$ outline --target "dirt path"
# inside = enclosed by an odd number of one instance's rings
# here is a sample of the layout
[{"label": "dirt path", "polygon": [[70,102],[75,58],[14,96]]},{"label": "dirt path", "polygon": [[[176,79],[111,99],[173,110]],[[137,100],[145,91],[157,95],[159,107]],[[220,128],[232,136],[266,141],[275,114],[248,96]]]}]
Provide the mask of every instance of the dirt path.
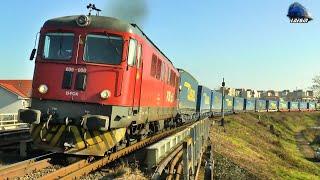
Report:
[{"label": "dirt path", "polygon": [[298,147],[300,151],[304,156],[307,159],[311,161],[314,161],[314,151],[310,146],[308,142],[305,138],[302,132],[300,132],[295,135],[295,136]]}]

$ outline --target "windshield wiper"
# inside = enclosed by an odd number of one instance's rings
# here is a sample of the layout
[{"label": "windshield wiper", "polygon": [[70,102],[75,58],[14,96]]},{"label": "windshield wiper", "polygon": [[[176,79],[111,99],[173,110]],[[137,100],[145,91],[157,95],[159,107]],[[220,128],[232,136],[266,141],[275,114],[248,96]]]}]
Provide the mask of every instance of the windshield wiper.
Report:
[{"label": "windshield wiper", "polygon": [[116,46],[116,44],[115,46],[111,38],[110,39],[110,35],[106,32],[105,33],[106,35],[109,41],[108,41],[110,45],[114,48],[119,57],[121,57],[121,56],[120,52]]}]

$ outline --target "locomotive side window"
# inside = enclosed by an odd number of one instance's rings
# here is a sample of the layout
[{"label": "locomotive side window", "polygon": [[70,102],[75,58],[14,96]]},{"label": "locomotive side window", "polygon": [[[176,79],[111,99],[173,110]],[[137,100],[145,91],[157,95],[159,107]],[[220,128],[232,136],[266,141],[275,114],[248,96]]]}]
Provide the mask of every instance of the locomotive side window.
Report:
[{"label": "locomotive side window", "polygon": [[152,56],[151,71],[150,73],[152,77],[156,77],[156,72],[157,60],[157,56],[153,54]]},{"label": "locomotive side window", "polygon": [[165,74],[166,68],[165,70],[166,66],[165,68],[165,63],[160,64],[162,65],[161,68],[161,81],[165,81]]},{"label": "locomotive side window", "polygon": [[91,34],[87,35],[86,40],[84,52],[84,60],[87,62],[116,65],[121,63],[123,48],[123,41],[122,37],[117,36],[105,35],[98,35]]},{"label": "locomotive side window", "polygon": [[162,63],[161,59],[158,59],[157,64],[156,78],[159,79],[160,79],[161,73],[161,69]]},{"label": "locomotive side window", "polygon": [[72,33],[47,33],[44,39],[45,39],[43,51],[43,58],[46,59],[59,61],[63,61],[70,60],[72,56],[74,39],[74,34]]},{"label": "locomotive side window", "polygon": [[171,70],[171,74],[170,83],[171,86],[174,86],[175,82],[175,79],[176,75],[173,70]]},{"label": "locomotive side window", "polygon": [[133,66],[136,65],[137,58],[136,54],[137,50],[136,49],[137,45],[137,41],[133,39],[130,39],[129,45],[128,60],[128,64],[129,66]]}]

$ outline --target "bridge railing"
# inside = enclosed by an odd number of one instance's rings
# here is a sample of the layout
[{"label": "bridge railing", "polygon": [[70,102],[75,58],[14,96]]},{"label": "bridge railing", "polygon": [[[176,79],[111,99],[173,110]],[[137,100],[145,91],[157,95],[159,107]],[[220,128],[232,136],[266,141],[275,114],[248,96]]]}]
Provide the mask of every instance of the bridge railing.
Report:
[{"label": "bridge railing", "polygon": [[6,114],[0,114],[0,131],[4,130],[8,130],[20,128],[27,128],[28,126],[28,124],[19,122],[17,116],[18,118],[18,114],[16,113],[10,113]]}]

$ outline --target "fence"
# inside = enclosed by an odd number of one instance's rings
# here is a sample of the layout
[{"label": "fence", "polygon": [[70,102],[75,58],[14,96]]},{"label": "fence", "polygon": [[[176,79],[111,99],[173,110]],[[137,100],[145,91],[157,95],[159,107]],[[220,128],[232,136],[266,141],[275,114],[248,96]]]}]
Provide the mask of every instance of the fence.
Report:
[{"label": "fence", "polygon": [[19,115],[16,113],[12,113],[10,114],[0,114],[0,131],[7,130],[9,130],[21,128],[27,128],[28,126],[28,124],[19,122],[17,116]]}]

